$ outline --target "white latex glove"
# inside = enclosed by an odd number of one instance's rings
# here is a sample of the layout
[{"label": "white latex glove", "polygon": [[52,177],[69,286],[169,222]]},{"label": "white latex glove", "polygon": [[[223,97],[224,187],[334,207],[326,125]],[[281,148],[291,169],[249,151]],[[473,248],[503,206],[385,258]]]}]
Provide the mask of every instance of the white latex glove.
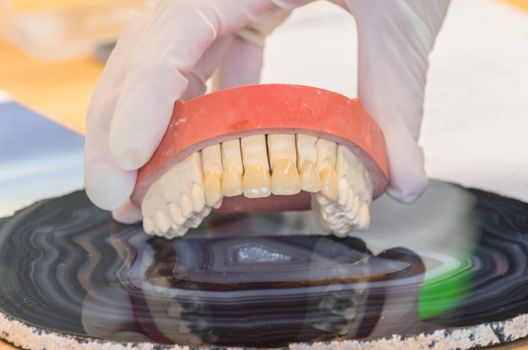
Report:
[{"label": "white latex glove", "polygon": [[[264,37],[287,16],[287,10],[311,2],[306,0],[281,1],[277,0],[188,0],[154,1],[148,2],[143,10],[139,12],[123,34],[107,63],[93,97],[88,113],[85,152],[85,179],[87,194],[94,203],[104,209],[114,210],[114,217],[121,222],[134,222],[141,219],[140,210],[129,201],[135,182],[137,169],[147,162],[157,147],[169,122],[174,102],[181,98],[189,98],[204,93],[206,80],[217,70],[216,87],[221,88],[258,82],[261,67]],[[421,122],[427,61],[427,57],[444,17],[449,0],[422,1],[418,0],[335,0],[334,2],[354,15],[358,24],[359,46],[359,95],[368,111],[376,120],[385,133],[390,163],[390,194],[402,201],[412,201],[422,193],[427,183],[423,163],[423,154],[417,142]]]},{"label": "white latex glove", "polygon": [[98,206],[104,209],[113,210],[114,218],[121,222],[132,223],[141,219],[141,212],[129,199],[135,184],[137,169],[147,162],[157,147],[168,125],[175,101],[181,98],[192,98],[205,92],[205,82],[217,70],[215,86],[219,88],[255,83],[259,81],[265,35],[286,18],[289,6],[268,0],[222,0],[218,1],[198,0],[150,0],[136,15],[122,35],[109,58],[95,91],[88,111],[85,147],[84,172],[86,191],[90,199]]},{"label": "white latex glove", "polygon": [[383,131],[387,145],[390,179],[388,193],[397,200],[407,203],[414,201],[422,194],[427,185],[427,178],[425,173],[423,149],[417,144],[421,125],[426,77],[428,69],[428,56],[433,47],[436,36],[443,22],[450,0],[436,0],[432,1],[416,0],[336,0],[338,4],[353,14],[356,20],[358,33],[358,94],[367,111],[371,114]]}]

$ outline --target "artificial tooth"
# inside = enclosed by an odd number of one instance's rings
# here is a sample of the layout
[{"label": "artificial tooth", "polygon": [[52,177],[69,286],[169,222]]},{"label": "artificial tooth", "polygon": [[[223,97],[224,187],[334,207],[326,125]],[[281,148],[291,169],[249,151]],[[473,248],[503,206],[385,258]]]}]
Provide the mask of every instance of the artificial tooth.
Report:
[{"label": "artificial tooth", "polygon": [[317,159],[317,152],[316,147],[317,137],[298,134],[296,137],[296,146],[298,158],[298,163],[297,165],[299,169],[302,169],[306,161],[313,162],[311,163],[316,163]]},{"label": "artificial tooth", "polygon": [[205,204],[204,190],[203,187],[202,187],[197,184],[193,184],[192,187],[191,194],[193,205],[193,209],[195,212],[199,212],[204,208]]},{"label": "artificial tooth", "polygon": [[224,196],[228,197],[237,196],[242,194],[242,173],[237,170],[232,166],[224,166],[224,169],[222,183],[222,192]]},{"label": "artificial tooth", "polygon": [[143,227],[145,232],[150,234],[155,232],[155,227],[153,222],[148,217],[144,217],[143,220]]},{"label": "artificial tooth", "polygon": [[320,174],[321,180],[321,193],[329,199],[333,201],[337,201],[338,197],[338,178],[336,170],[333,166],[328,165]]},{"label": "artificial tooth", "polygon": [[254,165],[246,169],[243,178],[243,184],[242,184],[244,196],[248,198],[260,198],[267,197],[271,194],[270,185],[270,178],[268,170],[265,169],[258,165]]},{"label": "artificial tooth", "polygon": [[222,166],[221,149],[220,143],[215,145],[209,146],[201,150],[202,160],[202,165],[204,176],[211,172],[216,173],[221,175],[223,170]]},{"label": "artificial tooth", "polygon": [[187,225],[190,228],[197,228],[201,223],[203,219],[203,217],[202,217],[198,215],[191,217]]},{"label": "artificial tooth", "polygon": [[317,159],[316,165],[320,172],[324,171],[328,166],[335,167],[336,165],[337,147],[337,143],[320,138],[316,141]]},{"label": "artificial tooth", "polygon": [[267,143],[270,163],[272,170],[276,162],[284,159],[292,161],[296,167],[297,154],[296,153],[295,135],[279,134],[270,134],[267,138]]},{"label": "artificial tooth", "polygon": [[271,181],[272,193],[279,195],[291,195],[299,193],[301,189],[300,179],[296,164],[296,160],[297,156],[296,152],[295,135],[275,134],[268,136],[267,140],[270,163],[272,170]]},{"label": "artificial tooth", "polygon": [[301,189],[307,192],[315,193],[321,191],[321,182],[319,172],[314,162],[310,161],[311,160],[306,160],[300,169],[300,173]]},{"label": "artificial tooth", "polygon": [[155,222],[157,227],[159,231],[163,232],[163,233],[168,231],[171,226],[171,224],[167,216],[161,210],[157,210],[155,216]]},{"label": "artificial tooth", "polygon": [[211,172],[206,175],[204,180],[205,192],[205,201],[207,205],[213,207],[217,205],[221,201],[223,196],[222,191],[222,178],[216,173]]},{"label": "artificial tooth", "polygon": [[[221,201],[223,196],[222,191],[222,176],[223,170],[221,150],[220,144],[205,147],[201,152],[202,156],[202,164],[204,177],[205,195],[205,201],[208,206],[216,206]],[[199,208],[198,213],[203,208]]]},{"label": "artificial tooth", "polygon": [[183,217],[181,209],[176,205],[173,203],[169,203],[169,211],[171,215],[172,221],[177,225],[181,225],[185,222],[185,218]]},{"label": "artificial tooth", "polygon": [[243,194],[248,198],[260,198],[269,196],[271,194],[268,157],[266,143],[266,137],[263,135],[255,135],[242,138],[241,141],[242,158],[244,169],[243,182],[242,180]]},{"label": "artificial tooth", "polygon": [[192,200],[191,199],[188,195],[184,193],[181,197],[181,204],[182,214],[184,218],[188,218],[192,214],[193,210]]},{"label": "artificial tooth", "polygon": [[221,147],[222,153],[222,163],[224,172],[223,174],[222,189],[223,195],[228,197],[240,195],[242,194],[242,175],[244,171],[242,160],[241,148],[239,139],[233,139],[222,143]]},{"label": "artificial tooth", "polygon": [[372,185],[368,173],[360,159],[351,151],[342,145],[339,145],[337,151],[337,156],[336,167],[339,179],[345,178],[349,184],[364,202],[370,203],[372,198]]},{"label": "artificial tooth", "polygon": [[342,206],[345,206],[347,202],[348,196],[349,191],[350,187],[348,183],[345,178],[340,178],[338,181],[338,194],[337,199],[338,203]]},{"label": "artificial tooth", "polygon": [[317,167],[320,173],[321,185],[321,193],[325,195],[329,199],[335,201],[338,199],[338,176],[335,168],[336,164],[336,160],[337,144],[334,142],[319,138],[316,143],[317,157]]},{"label": "artificial tooth", "polygon": [[370,224],[370,218],[369,209],[368,205],[365,203],[361,205],[358,216],[358,224],[359,228],[364,230],[368,228]]},{"label": "artificial tooth", "polygon": [[273,194],[280,195],[293,195],[299,193],[301,190],[301,185],[299,175],[296,167],[294,162],[286,159],[282,159],[275,162],[272,172],[271,181],[271,190]]},{"label": "artificial tooth", "polygon": [[314,195],[319,205],[323,206],[329,204],[330,202],[326,197],[318,193]]},{"label": "artificial tooth", "polygon": [[355,219],[356,218],[359,211],[360,202],[359,198],[360,197],[356,195],[351,191],[348,196],[347,203],[345,208],[347,218],[351,219]]}]

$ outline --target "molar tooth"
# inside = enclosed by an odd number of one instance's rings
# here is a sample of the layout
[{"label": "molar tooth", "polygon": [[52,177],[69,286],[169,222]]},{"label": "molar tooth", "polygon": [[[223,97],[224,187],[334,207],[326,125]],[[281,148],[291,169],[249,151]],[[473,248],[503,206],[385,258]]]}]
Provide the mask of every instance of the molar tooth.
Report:
[{"label": "molar tooth", "polygon": [[207,205],[213,207],[222,200],[223,196],[222,191],[222,178],[216,173],[211,173],[207,174],[204,180],[205,190],[205,200]]},{"label": "molar tooth", "polygon": [[348,196],[349,191],[350,187],[348,183],[345,178],[340,178],[338,182],[338,202],[341,206],[345,206],[347,202]]},{"label": "molar tooth", "polygon": [[271,194],[270,183],[269,167],[266,143],[266,139],[264,135],[255,135],[242,138],[241,141],[242,157],[244,169],[244,173],[242,182],[243,192],[247,198],[257,198],[266,197]]},{"label": "molar tooth", "polygon": [[246,168],[243,178],[243,192],[245,197],[250,198],[260,198],[267,197],[271,194],[270,187],[270,177],[268,171],[258,165],[253,165],[253,166]]},{"label": "molar tooth", "polygon": [[193,209],[195,212],[199,212],[203,209],[205,205],[204,190],[201,186],[197,184],[193,184],[192,187],[191,194],[193,205]]},{"label": "molar tooth", "polygon": [[181,197],[181,204],[182,214],[185,219],[187,219],[192,214],[193,210],[193,208],[192,201],[188,195],[184,193]]},{"label": "molar tooth", "polygon": [[163,211],[159,210],[157,210],[155,216],[155,222],[158,229],[160,231],[163,233],[167,232],[171,226],[171,224],[168,218]]},{"label": "molar tooth", "polygon": [[242,172],[237,171],[233,166],[224,167],[222,186],[222,192],[224,196],[228,197],[237,196],[242,194]]},{"label": "molar tooth", "polygon": [[358,226],[359,228],[364,230],[368,229],[368,228],[370,224],[370,217],[369,208],[367,203],[363,203],[359,211],[358,218]]},{"label": "molar tooth", "polygon": [[273,194],[280,195],[293,195],[299,193],[301,190],[301,185],[299,175],[295,166],[295,163],[290,160],[284,159],[276,161],[273,167],[271,179],[271,189]]},{"label": "molar tooth", "polygon": [[331,200],[335,202],[338,198],[338,179],[336,169],[332,166],[328,165],[320,174],[321,178],[321,193]]},{"label": "molar tooth", "polygon": [[176,205],[173,203],[169,203],[169,211],[171,215],[172,221],[177,225],[181,225],[184,223],[185,219],[180,208]]},{"label": "molar tooth", "polygon": [[206,205],[200,214],[202,218],[203,218],[207,216],[211,213],[212,209],[212,207],[207,206]]},{"label": "molar tooth", "polygon": [[349,194],[347,201],[346,208],[345,206],[346,212],[346,217],[351,220],[352,220],[356,219],[359,211],[360,205],[360,203],[359,196],[355,195],[352,191]]},{"label": "molar tooth", "polygon": [[187,231],[187,229],[180,228],[176,229],[173,228],[165,234],[165,238],[170,240],[175,238],[183,236]]},{"label": "molar tooth", "polygon": [[194,214],[190,219],[187,224],[188,227],[193,228],[197,228],[201,223],[203,219],[200,215]]},{"label": "molar tooth", "polygon": [[143,219],[143,227],[145,232],[151,234],[155,232],[155,226],[151,219],[145,216]]},{"label": "molar tooth", "polygon": [[316,167],[315,163],[309,160],[305,160],[303,164],[300,171],[301,187],[303,191],[315,193],[321,191],[321,182],[319,172]]},{"label": "molar tooth", "polygon": [[322,206],[326,205],[331,202],[326,198],[326,197],[319,193],[317,193],[314,195],[316,199],[318,204]]}]

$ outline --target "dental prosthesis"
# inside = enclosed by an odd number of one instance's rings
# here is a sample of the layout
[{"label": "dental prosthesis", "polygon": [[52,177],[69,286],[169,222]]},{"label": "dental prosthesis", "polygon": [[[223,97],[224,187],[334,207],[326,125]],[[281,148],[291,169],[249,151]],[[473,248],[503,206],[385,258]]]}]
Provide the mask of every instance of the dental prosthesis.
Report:
[{"label": "dental prosthesis", "polygon": [[145,232],[171,239],[184,234],[191,228],[196,228],[212,210],[236,212],[302,210],[312,209],[329,231],[339,236],[346,236],[351,230],[366,230],[370,222],[369,208],[371,201],[385,191],[388,181],[388,165],[383,134],[371,117],[364,111],[360,102],[326,90],[294,85],[255,85],[224,90],[187,101],[177,101],[169,127],[157,150],[149,161],[139,172],[132,201],[141,207]]}]

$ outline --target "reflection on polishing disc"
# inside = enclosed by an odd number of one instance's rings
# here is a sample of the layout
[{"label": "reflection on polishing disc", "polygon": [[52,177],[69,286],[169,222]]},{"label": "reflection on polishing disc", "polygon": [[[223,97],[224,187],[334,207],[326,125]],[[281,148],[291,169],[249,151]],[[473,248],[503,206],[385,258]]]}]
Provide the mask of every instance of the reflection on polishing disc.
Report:
[{"label": "reflection on polishing disc", "polygon": [[425,195],[413,205],[402,205],[384,197],[374,203],[372,229],[345,239],[324,234],[309,213],[213,214],[198,229],[172,241],[145,235],[140,225],[126,226],[113,222],[109,214],[94,207],[82,192],[40,202],[20,211],[0,224],[0,271],[6,288],[0,288],[0,311],[41,329],[97,339],[186,345],[283,346],[289,343],[353,339],[367,341],[399,334],[398,341],[405,341],[425,332],[444,329],[446,337],[452,329],[512,318],[525,311],[528,297],[517,289],[528,278],[527,261],[528,224],[525,218],[528,205],[508,198],[434,181]]}]

